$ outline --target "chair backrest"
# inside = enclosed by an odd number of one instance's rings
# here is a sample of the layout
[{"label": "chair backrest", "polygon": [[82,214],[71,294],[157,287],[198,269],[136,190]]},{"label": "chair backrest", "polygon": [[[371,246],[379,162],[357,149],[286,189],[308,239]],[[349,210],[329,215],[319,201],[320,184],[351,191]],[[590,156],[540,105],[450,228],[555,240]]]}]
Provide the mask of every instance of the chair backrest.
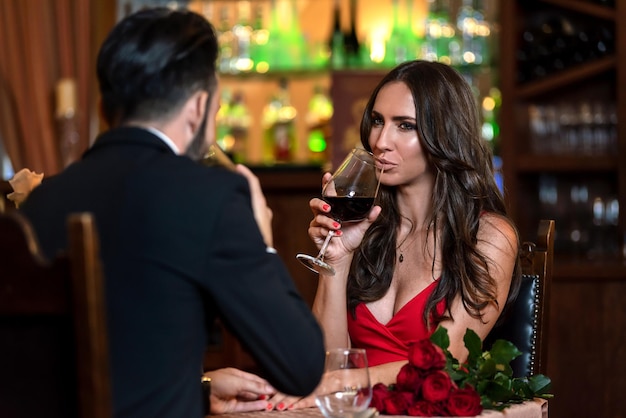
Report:
[{"label": "chair backrest", "polygon": [[511,364],[515,378],[547,373],[547,348],[549,316],[550,294],[553,271],[555,220],[540,220],[537,235],[535,242],[523,242],[520,253],[522,268],[522,280],[517,298],[509,308],[503,320],[497,324],[485,340],[484,346],[488,348],[498,339],[504,339],[512,342],[523,354],[512,361]]},{"label": "chair backrest", "polygon": [[68,250],[53,260],[45,260],[30,223],[17,209],[0,215],[0,417],[110,417],[112,413],[107,334],[106,329],[102,271],[99,258],[99,242],[93,217],[86,213],[70,215],[68,219]]}]

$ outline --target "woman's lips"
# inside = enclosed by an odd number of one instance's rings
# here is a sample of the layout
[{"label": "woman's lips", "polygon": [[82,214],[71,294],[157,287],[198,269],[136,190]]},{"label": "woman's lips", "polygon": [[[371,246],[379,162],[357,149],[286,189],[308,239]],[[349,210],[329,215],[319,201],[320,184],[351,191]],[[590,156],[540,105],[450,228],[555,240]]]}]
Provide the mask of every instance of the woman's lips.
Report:
[{"label": "woman's lips", "polygon": [[379,159],[377,163],[377,168],[382,169],[384,170],[382,171],[387,171],[394,167],[396,164],[393,163],[384,159]]}]

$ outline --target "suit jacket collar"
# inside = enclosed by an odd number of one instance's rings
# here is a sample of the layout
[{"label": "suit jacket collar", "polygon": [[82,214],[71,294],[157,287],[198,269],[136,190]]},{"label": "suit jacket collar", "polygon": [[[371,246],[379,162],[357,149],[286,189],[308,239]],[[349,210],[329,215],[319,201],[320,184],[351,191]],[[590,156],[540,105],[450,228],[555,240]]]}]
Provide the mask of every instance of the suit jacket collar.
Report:
[{"label": "suit jacket collar", "polygon": [[99,135],[93,145],[85,153],[85,155],[102,148],[111,146],[122,145],[138,145],[152,148],[158,151],[168,153],[175,154],[173,150],[157,136],[145,129],[137,127],[121,127],[112,129]]}]

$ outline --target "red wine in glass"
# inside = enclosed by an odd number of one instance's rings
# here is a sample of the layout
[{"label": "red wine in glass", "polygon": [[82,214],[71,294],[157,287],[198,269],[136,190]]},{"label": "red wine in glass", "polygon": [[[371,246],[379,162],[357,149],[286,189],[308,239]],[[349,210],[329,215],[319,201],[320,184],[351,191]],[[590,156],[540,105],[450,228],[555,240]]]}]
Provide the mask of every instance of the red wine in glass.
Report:
[{"label": "red wine in glass", "polygon": [[346,222],[353,222],[365,219],[372,206],[374,201],[374,197],[355,197],[345,196],[341,197],[335,196],[327,196],[322,199],[331,205],[331,209],[330,216],[339,221]]},{"label": "red wine in glass", "polygon": [[[372,206],[377,195],[380,179],[379,171],[376,165],[376,160],[373,154],[361,148],[354,148],[334,173],[329,181],[324,187],[321,196],[331,207],[330,217],[340,222],[355,222],[365,219]],[[316,258],[307,254],[297,254],[296,258],[311,270],[318,273],[323,272],[330,275],[335,274],[334,268],[324,261],[324,255],[331,238],[335,235],[331,229],[328,234]]]}]

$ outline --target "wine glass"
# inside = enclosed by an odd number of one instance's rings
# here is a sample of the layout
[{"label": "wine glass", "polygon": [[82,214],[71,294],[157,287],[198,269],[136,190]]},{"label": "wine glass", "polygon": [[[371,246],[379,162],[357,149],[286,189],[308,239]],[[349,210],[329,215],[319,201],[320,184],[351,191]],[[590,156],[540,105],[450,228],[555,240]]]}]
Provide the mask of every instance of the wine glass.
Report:
[{"label": "wine glass", "polygon": [[[355,148],[348,155],[332,176],[331,180],[324,186],[321,198],[331,205],[330,216],[339,222],[355,222],[365,219],[373,204],[378,192],[380,178],[376,164],[376,159],[373,154],[363,148]],[[312,271],[317,272],[323,271],[331,275],[335,274],[334,268],[324,261],[324,255],[330,240],[334,235],[334,231],[330,230],[316,258],[307,254],[297,254],[296,258]]]},{"label": "wine glass", "polygon": [[213,143],[209,145],[206,153],[201,161],[206,165],[211,166],[220,166],[225,168],[231,171],[236,172],[236,165],[216,143]]},{"label": "wine glass", "polygon": [[325,418],[353,418],[367,409],[372,398],[372,390],[369,375],[366,353],[364,349],[346,348],[337,348],[326,351],[325,371],[320,384],[316,390],[315,402]]}]

